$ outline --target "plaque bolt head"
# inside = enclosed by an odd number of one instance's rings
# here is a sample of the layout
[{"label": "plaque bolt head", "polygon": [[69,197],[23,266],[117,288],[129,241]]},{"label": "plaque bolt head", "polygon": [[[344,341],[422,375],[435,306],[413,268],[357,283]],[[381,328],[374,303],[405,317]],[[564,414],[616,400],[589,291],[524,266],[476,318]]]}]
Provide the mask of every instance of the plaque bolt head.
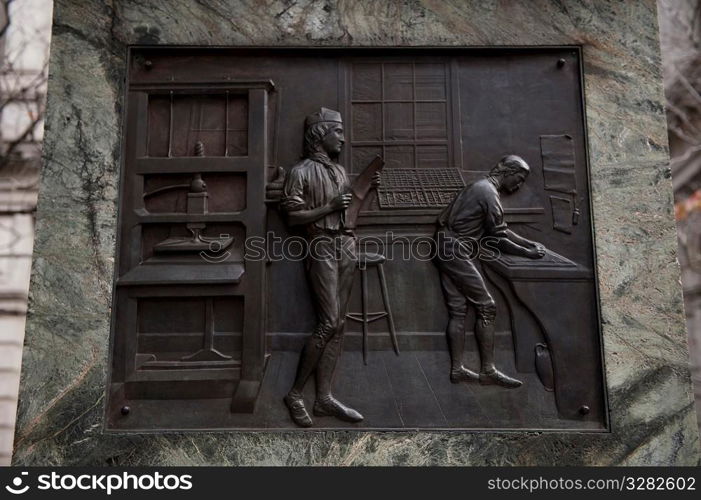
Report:
[{"label": "plaque bolt head", "polygon": [[122,412],[120,413],[124,416],[128,415],[130,412],[130,407],[128,406],[123,406],[120,411]]},{"label": "plaque bolt head", "polygon": [[589,406],[585,405],[582,405],[579,409],[579,413],[583,416],[589,414],[590,410]]},{"label": "plaque bolt head", "polygon": [[147,60],[144,62],[144,66],[146,70],[151,70],[153,67],[153,63],[151,60]]},{"label": "plaque bolt head", "polygon": [[564,58],[559,58],[557,62],[557,66],[558,68],[562,68],[565,65],[566,61]]}]

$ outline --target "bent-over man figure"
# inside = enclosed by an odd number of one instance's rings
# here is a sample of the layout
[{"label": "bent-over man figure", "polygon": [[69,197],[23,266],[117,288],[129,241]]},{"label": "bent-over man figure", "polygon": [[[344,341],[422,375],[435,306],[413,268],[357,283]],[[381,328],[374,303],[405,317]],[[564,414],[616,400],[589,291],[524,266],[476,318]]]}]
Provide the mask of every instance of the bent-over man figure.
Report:
[{"label": "bent-over man figure", "polygon": [[[491,247],[505,253],[519,255],[533,259],[543,258],[546,249],[540,244],[519,236],[507,228],[500,199],[500,192],[513,193],[521,187],[530,172],[530,167],[521,157],[510,155],[502,158],[490,172],[488,176],[465,187],[439,216],[436,238],[437,248],[437,257],[435,261],[441,273],[441,283],[449,315],[447,335],[451,361],[450,381],[454,383],[477,380],[484,385],[494,384],[509,388],[521,387],[522,382],[499,371],[495,365],[494,325],[496,317],[496,305],[486,286],[476,260],[479,248],[487,241],[483,238],[491,238]],[[475,334],[481,362],[481,369],[479,374],[465,367],[462,362],[465,342],[465,319],[468,303],[476,308]]]},{"label": "bent-over man figure", "polygon": [[[337,111],[321,108],[320,111],[306,117],[304,140],[304,159],[290,170],[285,181],[280,205],[287,214],[289,225],[304,227],[310,250],[306,263],[306,270],[317,313],[317,325],[303,347],[294,384],[284,400],[295,424],[307,428],[313,424],[302,396],[303,389],[311,374],[316,374],[316,399],[312,412],[317,416],[333,416],[348,422],[360,422],[364,416],[335,399],[332,394],[333,377],[342,351],[346,310],[357,262],[355,234],[345,226],[345,213],[352,200],[351,187],[344,168],[335,162],[345,142],[341,116]],[[373,186],[380,181],[376,178]]]}]

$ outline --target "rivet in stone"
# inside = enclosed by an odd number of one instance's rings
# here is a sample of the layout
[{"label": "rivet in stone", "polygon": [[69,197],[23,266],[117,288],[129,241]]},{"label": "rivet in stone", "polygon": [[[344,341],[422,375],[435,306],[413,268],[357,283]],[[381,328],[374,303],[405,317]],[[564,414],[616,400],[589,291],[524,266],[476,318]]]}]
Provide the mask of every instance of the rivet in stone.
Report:
[{"label": "rivet in stone", "polygon": [[584,416],[590,413],[590,409],[589,406],[585,405],[582,405],[579,409],[579,413]]},{"label": "rivet in stone", "polygon": [[121,414],[124,416],[128,415],[130,412],[130,407],[128,406],[123,406],[121,409]]},{"label": "rivet in stone", "polygon": [[153,65],[153,63],[151,60],[147,60],[144,62],[144,66],[146,70],[148,70],[152,69]]},{"label": "rivet in stone", "polygon": [[558,68],[562,68],[565,65],[566,61],[565,59],[561,58],[557,61],[557,66]]}]

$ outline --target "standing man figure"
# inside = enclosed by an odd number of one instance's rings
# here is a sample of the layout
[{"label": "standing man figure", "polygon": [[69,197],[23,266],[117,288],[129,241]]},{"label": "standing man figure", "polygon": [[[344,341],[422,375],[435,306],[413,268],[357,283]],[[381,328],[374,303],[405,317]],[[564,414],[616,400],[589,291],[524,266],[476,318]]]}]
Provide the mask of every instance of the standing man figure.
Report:
[{"label": "standing man figure", "polygon": [[[490,172],[488,176],[464,188],[439,217],[436,236],[437,250],[436,262],[441,274],[441,283],[450,319],[446,330],[451,360],[450,380],[454,383],[477,380],[484,385],[494,384],[509,388],[521,387],[522,382],[499,371],[495,365],[494,325],[496,317],[496,305],[486,286],[475,259],[485,244],[492,243],[491,247],[505,253],[538,259],[545,255],[545,248],[540,244],[526,239],[507,229],[499,192],[513,193],[521,187],[530,172],[528,164],[518,156],[510,155],[502,158]],[[462,362],[465,340],[465,319],[468,303],[476,308],[475,334],[481,361],[481,369],[479,374],[463,366]]]},{"label": "standing man figure", "polygon": [[322,108],[305,118],[304,159],[291,169],[284,183],[281,206],[287,214],[289,225],[304,227],[310,251],[305,265],[317,312],[317,324],[311,336],[306,340],[301,354],[294,384],[284,400],[293,421],[299,426],[308,427],[313,423],[305,405],[302,394],[303,389],[311,374],[316,375],[316,399],[312,412],[317,416],[333,416],[348,422],[360,422],[364,416],[335,399],[331,394],[334,375],[342,350],[346,310],[357,262],[355,234],[345,227],[345,213],[352,200],[351,187],[344,168],[335,161],[340,153],[345,140],[340,112]]}]

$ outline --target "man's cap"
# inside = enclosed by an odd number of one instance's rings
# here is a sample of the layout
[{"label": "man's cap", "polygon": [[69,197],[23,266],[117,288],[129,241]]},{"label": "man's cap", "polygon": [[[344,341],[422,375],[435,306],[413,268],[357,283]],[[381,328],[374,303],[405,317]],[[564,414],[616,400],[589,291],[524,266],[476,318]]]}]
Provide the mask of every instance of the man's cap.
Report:
[{"label": "man's cap", "polygon": [[337,111],[322,107],[320,110],[307,116],[305,120],[305,127],[309,127],[318,123],[330,122],[333,123],[342,123],[341,114]]}]

